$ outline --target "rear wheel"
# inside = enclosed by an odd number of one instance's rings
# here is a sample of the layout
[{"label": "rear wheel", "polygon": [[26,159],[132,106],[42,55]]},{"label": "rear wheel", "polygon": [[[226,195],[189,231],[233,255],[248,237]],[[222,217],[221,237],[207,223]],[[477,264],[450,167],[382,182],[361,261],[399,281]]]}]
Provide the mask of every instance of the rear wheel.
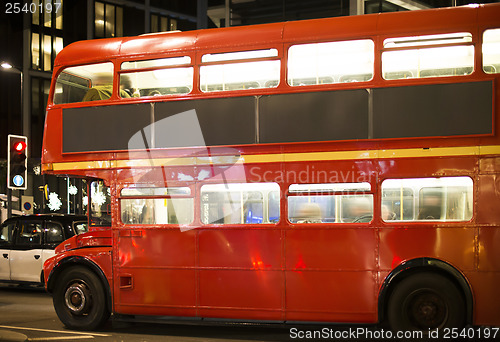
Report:
[{"label": "rear wheel", "polygon": [[393,331],[422,331],[424,334],[437,329],[441,330],[444,328],[459,328],[464,326],[466,313],[464,300],[461,292],[454,283],[447,278],[441,275],[432,273],[420,273],[404,279],[398,284],[389,298],[388,309],[388,321]]},{"label": "rear wheel", "polygon": [[55,310],[59,318],[68,328],[80,330],[92,330],[97,328],[103,324],[109,317],[110,313],[107,307],[105,290],[99,278],[91,270],[81,267],[74,267],[65,271],[58,280],[53,293],[53,301]]}]

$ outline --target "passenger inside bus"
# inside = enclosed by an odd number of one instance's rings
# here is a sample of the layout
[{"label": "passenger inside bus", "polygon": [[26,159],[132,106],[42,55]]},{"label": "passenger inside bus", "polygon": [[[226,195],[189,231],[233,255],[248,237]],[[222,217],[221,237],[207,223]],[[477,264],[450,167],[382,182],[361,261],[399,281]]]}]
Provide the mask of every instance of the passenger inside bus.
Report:
[{"label": "passenger inside bus", "polygon": [[[113,87],[112,77],[108,75],[104,75],[106,76],[101,76],[92,81],[93,85],[92,88],[88,90],[83,99],[84,102],[91,101],[97,101],[109,99],[112,95]],[[130,79],[123,77],[120,86],[120,96],[126,98],[132,97],[127,90],[130,89]]]},{"label": "passenger inside bus", "polygon": [[322,215],[320,206],[316,203],[304,203],[300,208],[298,214],[299,218],[296,223],[321,223],[322,221]]},{"label": "passenger inside bus", "polygon": [[423,202],[418,215],[418,220],[437,220],[441,219],[441,197],[439,192],[428,192],[423,194],[422,202]]},{"label": "passenger inside bus", "polygon": [[373,207],[371,199],[368,197],[358,196],[354,196],[351,200],[346,202],[347,218],[346,216],[347,222],[359,223],[363,223],[370,222],[373,216]]}]

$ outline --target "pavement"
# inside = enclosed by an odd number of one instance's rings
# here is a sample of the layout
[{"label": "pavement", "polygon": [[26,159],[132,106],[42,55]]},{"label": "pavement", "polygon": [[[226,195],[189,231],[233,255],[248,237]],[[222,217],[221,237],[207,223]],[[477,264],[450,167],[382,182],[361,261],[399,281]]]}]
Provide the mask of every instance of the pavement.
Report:
[{"label": "pavement", "polygon": [[0,341],[3,342],[21,342],[28,341],[28,339],[26,335],[19,333],[2,329],[0,329]]}]

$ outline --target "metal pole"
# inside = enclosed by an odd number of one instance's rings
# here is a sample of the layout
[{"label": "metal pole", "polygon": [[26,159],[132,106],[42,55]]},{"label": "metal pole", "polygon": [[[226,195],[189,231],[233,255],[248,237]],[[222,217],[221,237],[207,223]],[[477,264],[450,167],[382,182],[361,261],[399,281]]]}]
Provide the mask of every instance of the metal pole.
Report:
[{"label": "metal pole", "polygon": [[[18,68],[13,66],[9,63],[2,62],[1,68],[6,69],[6,70],[13,69],[19,72],[20,74],[20,110],[21,118],[22,122],[24,122],[23,113],[23,72],[22,70]],[[7,191],[7,214],[8,218],[12,217],[12,189],[8,188]],[[9,181],[10,180],[7,180],[7,185]],[[22,193],[19,197],[21,198]],[[9,165],[6,166],[9,167]]]},{"label": "metal pole", "polygon": [[225,3],[225,27],[230,27],[230,0],[226,0]]},{"label": "metal pole", "polygon": [[11,218],[12,216],[12,190],[9,188],[7,188],[7,218]]}]

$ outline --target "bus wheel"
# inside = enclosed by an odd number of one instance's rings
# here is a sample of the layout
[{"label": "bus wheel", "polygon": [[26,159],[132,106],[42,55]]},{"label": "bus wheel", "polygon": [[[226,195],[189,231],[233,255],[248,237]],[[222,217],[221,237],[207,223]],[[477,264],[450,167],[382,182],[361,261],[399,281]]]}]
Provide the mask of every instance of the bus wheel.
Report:
[{"label": "bus wheel", "polygon": [[401,331],[421,331],[425,334],[437,329],[441,330],[444,328],[459,328],[464,326],[466,313],[464,300],[462,294],[452,281],[441,275],[433,273],[420,273],[404,279],[396,286],[389,299],[388,306],[388,320],[391,328],[394,332]]},{"label": "bus wheel", "polygon": [[53,301],[55,310],[59,318],[68,328],[80,330],[91,330],[95,329],[101,325],[108,319],[110,314],[106,304],[106,297],[104,288],[98,277],[91,271],[82,267],[74,267],[64,272],[58,280],[53,293]]}]

